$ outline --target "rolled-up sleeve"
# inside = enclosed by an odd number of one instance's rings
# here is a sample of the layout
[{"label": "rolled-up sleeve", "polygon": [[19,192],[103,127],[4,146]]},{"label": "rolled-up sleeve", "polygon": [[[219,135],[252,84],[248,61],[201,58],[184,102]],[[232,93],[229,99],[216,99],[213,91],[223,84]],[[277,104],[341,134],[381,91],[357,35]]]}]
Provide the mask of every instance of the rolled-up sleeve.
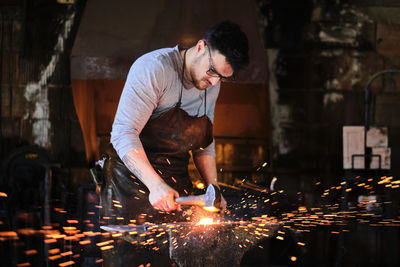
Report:
[{"label": "rolled-up sleeve", "polygon": [[111,137],[111,142],[121,159],[130,151],[143,147],[139,137],[142,130],[148,121],[153,111],[157,106],[158,100],[160,93],[165,87],[165,72],[161,63],[156,60],[142,56],[132,66],[129,72],[122,92],[112,128]]}]

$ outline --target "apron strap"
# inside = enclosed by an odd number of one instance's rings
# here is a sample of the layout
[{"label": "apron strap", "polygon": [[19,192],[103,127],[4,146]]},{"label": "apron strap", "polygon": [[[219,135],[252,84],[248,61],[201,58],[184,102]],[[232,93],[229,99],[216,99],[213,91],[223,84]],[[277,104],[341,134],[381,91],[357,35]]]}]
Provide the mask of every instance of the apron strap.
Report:
[{"label": "apron strap", "polygon": [[186,58],[186,55],[187,49],[185,49],[184,54],[184,56],[182,66],[182,70],[181,74],[182,78],[181,88],[178,103],[177,101],[176,107],[180,108],[181,104],[183,90],[184,74]]},{"label": "apron strap", "polygon": [[[182,70],[181,74],[182,78],[181,88],[179,96],[179,99],[176,105],[177,108],[179,108],[181,107],[181,103],[183,90],[183,86],[184,72],[185,68],[186,56],[187,49],[185,49],[184,54],[183,62],[182,66]],[[208,114],[207,113],[207,107],[206,103],[207,99],[207,89],[205,89],[204,107],[204,115]]]},{"label": "apron strap", "polygon": [[208,114],[207,113],[207,108],[206,110],[207,105],[206,107],[207,95],[207,89],[206,87],[205,92],[204,107],[204,115]]}]

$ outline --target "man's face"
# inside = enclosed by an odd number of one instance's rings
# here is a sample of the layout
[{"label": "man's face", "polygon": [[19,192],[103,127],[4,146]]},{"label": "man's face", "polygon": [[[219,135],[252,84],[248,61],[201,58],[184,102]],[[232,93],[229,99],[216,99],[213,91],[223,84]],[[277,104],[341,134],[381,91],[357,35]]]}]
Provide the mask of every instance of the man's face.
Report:
[{"label": "man's face", "polygon": [[199,52],[195,57],[190,66],[189,65],[191,76],[196,88],[202,91],[212,85],[216,85],[223,79],[230,78],[234,73],[232,68],[226,60],[225,56],[216,50],[212,51],[204,42],[204,44]]}]

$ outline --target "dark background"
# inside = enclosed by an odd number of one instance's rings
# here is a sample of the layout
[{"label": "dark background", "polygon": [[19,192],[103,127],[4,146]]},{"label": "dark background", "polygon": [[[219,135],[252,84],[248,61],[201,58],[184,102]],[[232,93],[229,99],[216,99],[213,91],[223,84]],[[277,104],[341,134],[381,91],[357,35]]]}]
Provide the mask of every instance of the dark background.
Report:
[{"label": "dark background", "polygon": [[[268,187],[273,177],[278,177],[276,187],[285,191],[279,212],[296,210],[298,206],[319,207],[325,203],[321,196],[325,189],[338,186],[346,178],[359,176],[377,179],[384,175],[398,179],[400,172],[400,104],[400,74],[382,75],[371,84],[372,104],[370,109],[371,125],[387,127],[391,159],[391,171],[349,172],[343,170],[342,127],[346,125],[364,125],[364,92],[367,82],[373,74],[386,69],[400,69],[400,2],[396,0],[269,0],[205,2],[201,4],[195,1],[155,1],[151,4],[130,3],[141,16],[134,19],[139,23],[128,27],[138,34],[121,39],[125,32],[113,24],[114,18],[102,13],[87,23],[88,12],[101,4],[114,9],[119,3],[103,1],[9,0],[0,2],[0,157],[2,164],[1,192],[6,192],[9,199],[2,197],[2,216],[0,225],[4,231],[28,225],[40,226],[44,219],[41,204],[44,198],[45,172],[52,170],[51,207],[66,210],[81,221],[87,219],[87,212],[97,201],[88,169],[103,151],[108,142],[113,117],[128,66],[139,55],[156,48],[197,40],[200,32],[222,18],[237,19],[243,28],[251,31],[251,55],[255,63],[247,68],[237,83],[222,85],[215,117],[215,132],[219,181],[240,187],[246,182],[254,188],[242,187],[250,192]],[[399,229],[352,225],[353,233],[346,236],[331,235],[332,229],[318,229],[301,237],[310,243],[306,250],[296,245],[296,234],[283,243],[275,240],[264,241],[267,249],[255,249],[245,257],[243,265],[256,266],[284,266],[296,264],[307,266],[399,266]],[[391,202],[391,206],[380,211],[389,219],[399,222],[399,189],[376,191],[382,201]],[[5,263],[18,264],[22,258],[16,251]],[[67,216],[58,211],[50,218],[64,223]],[[116,35],[104,36],[108,24]],[[119,71],[102,76],[102,71],[107,68]],[[194,184],[198,183],[199,179],[191,164]],[[287,259],[295,253],[300,261],[292,262]],[[7,241],[0,241],[5,248],[14,247]],[[88,257],[95,262],[98,251]],[[146,13],[152,4],[157,11]],[[340,195],[329,204],[341,202]],[[94,64],[89,71],[86,64],[90,61]],[[122,0],[118,9],[126,9]],[[10,205],[14,207],[14,212],[8,214]],[[193,38],[184,33],[195,33]],[[96,33],[96,24],[102,25]],[[238,196],[232,193],[232,202]]]}]

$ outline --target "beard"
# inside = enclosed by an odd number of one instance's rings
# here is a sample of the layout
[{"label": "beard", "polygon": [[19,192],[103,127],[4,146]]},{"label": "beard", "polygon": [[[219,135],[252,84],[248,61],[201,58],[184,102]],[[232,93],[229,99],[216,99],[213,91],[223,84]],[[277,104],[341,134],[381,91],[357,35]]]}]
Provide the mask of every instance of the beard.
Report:
[{"label": "beard", "polygon": [[206,78],[198,79],[196,79],[193,77],[192,76],[193,82],[196,88],[200,90],[204,90],[208,88],[210,85],[211,87],[211,85]]},{"label": "beard", "polygon": [[191,65],[189,66],[192,82],[196,88],[200,90],[204,90],[208,88],[211,84],[207,78],[200,73],[199,74],[198,66],[200,65],[200,61],[201,57],[194,59]]}]

